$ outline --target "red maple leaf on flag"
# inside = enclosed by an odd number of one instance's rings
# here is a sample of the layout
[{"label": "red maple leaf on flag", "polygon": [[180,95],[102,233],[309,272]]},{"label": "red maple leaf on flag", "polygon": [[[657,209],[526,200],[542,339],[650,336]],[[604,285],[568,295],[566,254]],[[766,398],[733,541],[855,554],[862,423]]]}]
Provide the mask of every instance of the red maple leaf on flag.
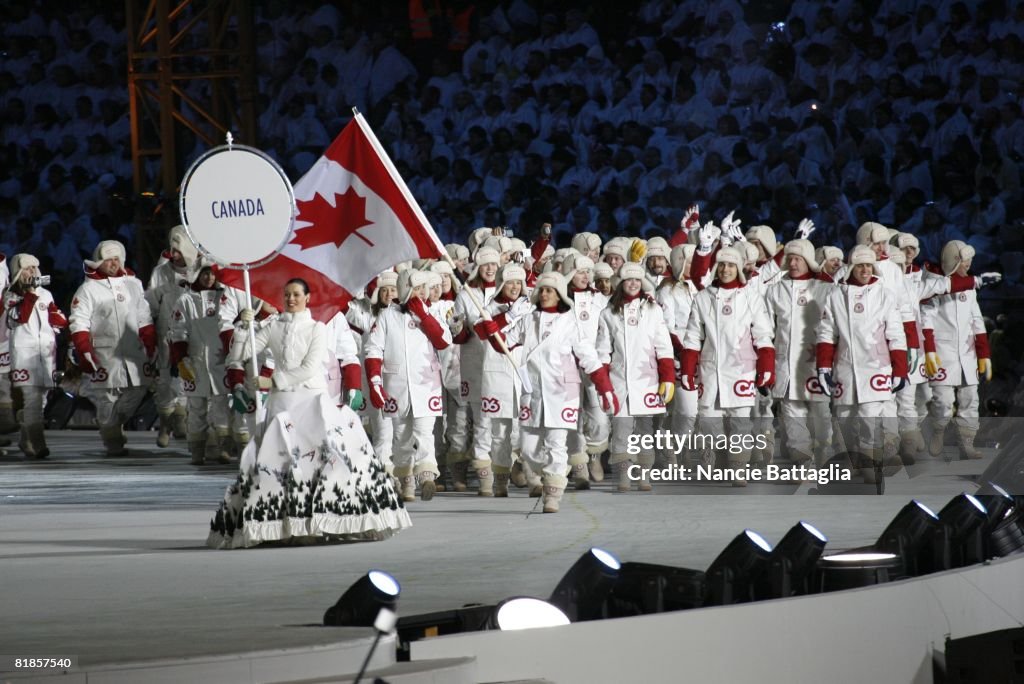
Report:
[{"label": "red maple leaf on flag", "polygon": [[303,250],[325,244],[332,243],[339,247],[351,236],[355,236],[364,241],[370,248],[374,246],[372,242],[357,231],[373,223],[365,217],[366,200],[349,187],[343,194],[334,193],[334,207],[318,192],[310,201],[297,201],[299,212],[297,221],[307,222],[313,225],[296,229],[295,237],[289,243],[299,245]]}]

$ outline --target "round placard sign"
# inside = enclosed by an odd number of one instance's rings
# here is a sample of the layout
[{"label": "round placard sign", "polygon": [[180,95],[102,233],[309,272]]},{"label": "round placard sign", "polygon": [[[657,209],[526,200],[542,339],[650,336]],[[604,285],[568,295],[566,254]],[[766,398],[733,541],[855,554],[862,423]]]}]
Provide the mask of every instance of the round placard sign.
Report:
[{"label": "round placard sign", "polygon": [[225,145],[211,150],[196,160],[188,170],[182,183],[179,204],[181,220],[189,236],[202,253],[225,266],[238,268],[260,265],[275,257],[284,246],[292,233],[296,212],[293,188],[286,175],[276,162],[260,150],[241,145]]}]

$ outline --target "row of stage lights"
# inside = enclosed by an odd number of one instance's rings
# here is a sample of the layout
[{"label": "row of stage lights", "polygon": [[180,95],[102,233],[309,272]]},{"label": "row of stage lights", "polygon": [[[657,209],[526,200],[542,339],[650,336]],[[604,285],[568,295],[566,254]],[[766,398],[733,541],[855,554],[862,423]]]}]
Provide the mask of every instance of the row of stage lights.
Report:
[{"label": "row of stage lights", "polygon": [[[396,623],[402,644],[428,637],[467,631],[525,629],[593,620],[733,604],[861,587],[965,566],[1024,550],[1024,496],[1013,497],[997,485],[990,485],[991,493],[975,495],[963,493],[950,500],[937,514],[916,499],[910,502],[894,517],[873,546],[824,555],[828,538],[805,520],[791,528],[774,548],[757,532],[747,529],[735,537],[705,571],[645,563],[621,562],[610,552],[597,548],[589,549],[565,574],[547,601],[526,597],[511,598],[496,605],[471,605],[455,610],[403,618]],[[372,626],[381,609],[395,610],[401,586],[390,574],[374,569],[349,588],[324,616],[324,625]]]}]

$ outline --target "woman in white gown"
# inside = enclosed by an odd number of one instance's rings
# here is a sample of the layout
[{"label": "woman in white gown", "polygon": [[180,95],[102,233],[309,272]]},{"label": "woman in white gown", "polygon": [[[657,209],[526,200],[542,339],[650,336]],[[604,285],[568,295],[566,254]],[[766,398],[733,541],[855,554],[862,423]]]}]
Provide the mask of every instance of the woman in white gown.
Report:
[{"label": "woman in white gown", "polygon": [[[308,284],[295,278],[285,286],[285,313],[267,320],[256,330],[256,354],[266,350],[274,361],[267,410],[260,437],[249,444],[241,455],[240,471],[211,522],[208,546],[224,549],[248,547],[267,542],[354,541],[383,539],[411,525],[410,518],[364,431],[357,415],[347,406],[337,407],[328,395],[324,366],[327,350],[324,324],[314,320],[307,308],[310,298]],[[244,402],[244,365],[252,351],[248,335],[236,335],[227,364],[227,383],[237,398]],[[251,310],[242,312],[242,320],[252,322]]]}]

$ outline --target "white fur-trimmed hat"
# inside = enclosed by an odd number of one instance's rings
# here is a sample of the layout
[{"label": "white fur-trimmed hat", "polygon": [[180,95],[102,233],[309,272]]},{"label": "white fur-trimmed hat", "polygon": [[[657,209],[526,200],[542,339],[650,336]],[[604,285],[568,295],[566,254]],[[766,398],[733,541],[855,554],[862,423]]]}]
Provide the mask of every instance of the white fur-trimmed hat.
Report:
[{"label": "white fur-trimmed hat", "polygon": [[947,243],[942,249],[940,259],[943,273],[948,276],[955,272],[962,262],[973,259],[976,253],[975,249],[965,242],[958,240],[954,240]]},{"label": "white fur-trimmed hat", "polygon": [[760,252],[756,245],[748,241],[743,241],[733,245],[734,248],[741,252],[747,263],[756,264],[760,257]]},{"label": "white fur-trimmed hat", "polygon": [[447,274],[450,278],[452,289],[456,294],[460,291],[461,285],[450,264],[445,261],[436,261],[430,265],[429,270],[440,275],[443,274]]},{"label": "white fur-trimmed hat", "polygon": [[398,287],[399,273],[392,271],[386,271],[377,276],[376,286],[370,298],[371,304],[375,305],[379,303],[379,293],[382,287]]},{"label": "white fur-trimmed hat", "polygon": [[26,253],[20,253],[13,256],[9,264],[11,276],[11,283],[15,283],[21,275],[23,271],[34,266],[39,268],[40,264],[39,259],[33,255]]},{"label": "white fur-trimmed hat", "polygon": [[85,265],[92,269],[97,269],[103,261],[116,257],[120,258],[122,265],[124,265],[126,258],[126,251],[124,246],[121,242],[114,240],[104,240],[99,243],[94,250],[91,260],[85,260]]},{"label": "white fur-trimmed hat", "polygon": [[471,256],[483,245],[487,238],[493,236],[493,232],[491,228],[487,227],[480,227],[473,230],[470,235],[468,241],[468,246]]},{"label": "white fur-trimmed hat", "polygon": [[[851,266],[868,263],[875,265],[877,262],[877,258],[873,249],[867,245],[856,245],[850,252],[848,256],[848,264]],[[875,269],[877,273],[877,265]]]},{"label": "white fur-trimmed hat", "polygon": [[476,253],[474,257],[474,267],[469,280],[475,279],[478,275],[480,266],[487,264],[500,264],[500,254],[493,249],[487,248],[481,248]]},{"label": "white fur-trimmed hat", "polygon": [[606,279],[610,279],[615,275],[615,271],[610,265],[602,261],[595,264],[594,267],[593,276],[595,281],[602,278]]},{"label": "white fur-trimmed hat", "polygon": [[603,256],[614,255],[621,257],[624,261],[628,259],[628,252],[631,242],[627,239],[619,237],[615,237],[604,244],[603,251]]},{"label": "white fur-trimmed hat", "polygon": [[589,251],[595,249],[600,250],[602,245],[601,237],[596,234],[591,232],[581,232],[574,236],[571,242],[571,247],[583,254],[588,254]]},{"label": "white fur-trimmed hat", "polygon": [[746,261],[745,257],[736,247],[730,246],[719,249],[716,256],[716,270],[717,264],[726,263],[732,264],[736,266],[738,271],[738,278],[741,283],[746,283],[746,277],[744,273],[744,268]]},{"label": "white fur-trimmed hat", "polygon": [[764,225],[753,226],[746,232],[745,236],[748,241],[756,241],[764,247],[768,258],[772,257],[778,252],[778,242],[774,231],[770,226]]},{"label": "white fur-trimmed hat", "polygon": [[856,236],[856,241],[858,245],[870,245],[879,242],[889,242],[889,229],[885,226],[879,223],[870,221],[862,224],[858,229]]},{"label": "white fur-trimmed hat", "polygon": [[577,272],[583,270],[588,270],[592,271],[594,267],[594,263],[592,259],[578,252],[574,252],[566,256],[562,263],[561,272],[567,282],[571,283]]},{"label": "white fur-trimmed hat", "polygon": [[669,260],[673,275],[676,280],[682,280],[686,264],[691,261],[697,247],[689,242],[672,248]]},{"label": "white fur-trimmed hat", "polygon": [[466,246],[456,243],[450,243],[445,246],[446,251],[451,259],[454,261],[464,261],[470,259],[470,251]]},{"label": "white fur-trimmed hat", "polygon": [[500,236],[494,236],[492,235],[485,240],[481,245],[481,249],[493,249],[500,254],[503,254],[514,250],[515,248],[511,238]]},{"label": "white fur-trimmed hat", "polygon": [[499,270],[496,279],[496,286],[499,292],[506,282],[519,281],[523,283],[525,294],[526,274],[525,269],[517,263],[509,262]]},{"label": "white fur-trimmed hat", "polygon": [[535,283],[534,288],[530,296],[530,300],[535,306],[539,305],[539,298],[540,290],[545,287],[549,287],[555,289],[558,294],[561,301],[571,308],[574,304],[567,294],[567,286],[565,278],[558,272],[551,271],[541,274],[537,279]]},{"label": "white fur-trimmed hat", "polygon": [[442,278],[440,274],[430,270],[423,270],[426,279],[425,283],[428,289],[428,290],[434,287],[442,287]]},{"label": "white fur-trimmed hat", "polygon": [[648,240],[646,246],[646,253],[645,258],[648,258],[658,256],[665,258],[667,260],[670,258],[671,248],[666,240],[661,237],[653,237]]},{"label": "white fur-trimmed hat", "polygon": [[902,232],[896,237],[895,242],[896,246],[900,249],[907,247],[912,247],[920,251],[920,244],[918,238],[910,233]]},{"label": "white fur-trimmed hat", "polygon": [[815,257],[815,252],[813,244],[808,239],[794,239],[786,244],[784,250],[784,255],[796,255],[802,257],[811,271],[816,273],[820,272],[821,267]]},{"label": "white fur-trimmed hat", "polygon": [[187,267],[191,268],[198,256],[198,251],[196,247],[188,236],[185,226],[181,225],[176,225],[170,229],[168,239],[169,247],[181,253],[186,263]]},{"label": "white fur-trimmed hat", "polygon": [[430,273],[414,269],[407,269],[399,274],[397,285],[399,303],[406,304],[409,300],[414,289],[422,285],[428,285]]},{"label": "white fur-trimmed hat", "polygon": [[841,261],[845,258],[843,252],[840,248],[833,246],[825,246],[815,249],[815,255],[816,261],[823,266],[825,262],[831,259],[836,258]]}]

